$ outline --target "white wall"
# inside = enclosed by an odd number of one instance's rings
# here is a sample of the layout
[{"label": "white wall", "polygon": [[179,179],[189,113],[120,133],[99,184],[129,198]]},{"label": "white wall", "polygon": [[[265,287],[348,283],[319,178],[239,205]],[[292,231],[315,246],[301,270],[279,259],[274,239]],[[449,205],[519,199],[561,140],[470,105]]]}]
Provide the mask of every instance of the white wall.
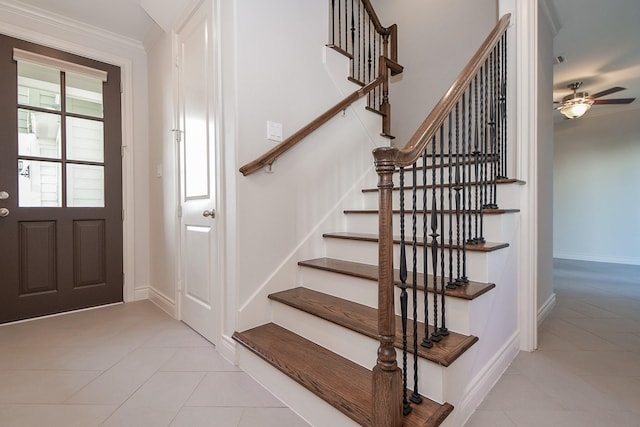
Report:
[{"label": "white wall", "polygon": [[[147,97],[147,64],[145,51],[141,43],[47,13],[38,13],[29,8],[2,3],[0,7],[0,32],[7,35],[120,66],[123,70],[124,95],[125,137],[123,144],[127,144],[125,162],[125,187],[123,196],[126,210],[125,237],[125,268],[127,275],[126,281],[130,285],[130,293],[124,298],[145,297],[149,285],[148,170],[148,120]],[[127,169],[127,162],[135,166]]]},{"label": "white wall", "polygon": [[[235,86],[237,163],[233,173],[243,164],[252,160],[273,146],[265,137],[267,119],[284,124],[285,138],[309,122],[342,98],[323,65],[323,46],[327,43],[328,27],[328,7],[326,2],[301,2],[297,0],[243,0],[235,2]],[[372,162],[371,145],[348,112],[345,118],[338,117],[286,154],[274,164],[275,173],[269,174],[262,171],[250,176],[237,178],[238,262],[238,303],[244,306],[330,210]],[[281,286],[289,287],[294,285],[295,276]]]},{"label": "white wall", "polygon": [[[555,125],[554,176],[554,257],[581,260],[640,265],[640,201],[638,197],[640,186],[640,129],[639,110],[632,105],[627,111],[609,115],[586,115],[579,119],[563,121]],[[608,107],[596,105],[593,109]]]},{"label": "white wall", "polygon": [[164,308],[172,308],[175,315],[178,251],[179,246],[177,216],[177,173],[176,144],[172,132],[174,117],[172,72],[175,62],[172,57],[172,42],[171,33],[161,35],[152,48],[148,50],[149,78],[149,113],[150,117],[149,136],[149,156],[150,170],[149,195],[150,211],[154,213],[149,218],[149,224],[152,231],[150,238],[150,252],[151,264],[150,281],[152,288],[150,297]]},{"label": "white wall", "polygon": [[538,52],[537,89],[538,93],[537,106],[537,169],[538,210],[537,215],[538,244],[537,251],[537,307],[539,312],[547,306],[551,306],[554,299],[553,288],[553,151],[554,144],[553,131],[553,111],[550,107],[553,102],[553,39],[555,32],[550,14],[545,8],[544,1],[540,1],[538,24],[538,39],[537,48]]},{"label": "white wall", "polygon": [[398,62],[405,67],[403,74],[393,78],[390,90],[392,125],[391,133],[395,136],[394,145],[403,147],[438,101],[448,89],[497,22],[497,0],[373,0],[372,3],[383,25],[389,26],[396,22],[398,26]]}]

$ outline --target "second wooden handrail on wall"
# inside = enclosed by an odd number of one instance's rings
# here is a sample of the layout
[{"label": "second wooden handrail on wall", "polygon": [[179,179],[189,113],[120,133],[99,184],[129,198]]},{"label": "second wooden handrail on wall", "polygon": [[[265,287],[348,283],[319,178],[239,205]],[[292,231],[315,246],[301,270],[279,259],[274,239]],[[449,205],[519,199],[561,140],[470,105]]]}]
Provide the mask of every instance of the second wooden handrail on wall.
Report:
[{"label": "second wooden handrail on wall", "polygon": [[346,97],[341,101],[326,111],[317,118],[296,132],[281,143],[253,161],[242,166],[239,170],[244,176],[249,175],[272,163],[302,140],[339,113],[370,92],[379,86],[387,84],[387,72],[401,66],[394,62],[384,57],[380,57],[379,76],[374,80]]}]

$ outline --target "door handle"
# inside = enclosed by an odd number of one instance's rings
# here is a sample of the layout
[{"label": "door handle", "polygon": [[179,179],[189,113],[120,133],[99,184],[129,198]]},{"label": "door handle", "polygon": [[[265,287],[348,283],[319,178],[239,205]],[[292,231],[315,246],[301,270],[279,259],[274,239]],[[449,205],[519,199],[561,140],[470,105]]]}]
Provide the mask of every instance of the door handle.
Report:
[{"label": "door handle", "polygon": [[9,209],[2,207],[4,208],[0,208],[0,217],[5,217],[9,216],[10,211],[9,210]]},{"label": "door handle", "polygon": [[211,217],[212,219],[215,218],[215,210],[213,209],[209,210],[207,210],[203,211],[203,216],[206,217]]},{"label": "door handle", "polygon": [[4,200],[9,198],[9,193],[5,191],[0,191],[0,200]]}]

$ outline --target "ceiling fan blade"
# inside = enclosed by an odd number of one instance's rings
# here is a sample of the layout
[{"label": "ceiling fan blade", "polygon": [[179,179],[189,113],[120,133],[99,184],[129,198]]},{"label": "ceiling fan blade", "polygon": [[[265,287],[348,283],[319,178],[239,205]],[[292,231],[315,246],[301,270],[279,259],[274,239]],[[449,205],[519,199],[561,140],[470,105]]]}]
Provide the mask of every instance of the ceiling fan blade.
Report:
[{"label": "ceiling fan blade", "polygon": [[626,89],[627,88],[619,87],[612,87],[612,88],[599,92],[590,96],[593,98],[597,98],[615,93]]},{"label": "ceiling fan blade", "polygon": [[636,98],[619,98],[617,99],[612,99],[594,100],[594,104],[606,105],[621,104],[629,104],[633,102]]}]

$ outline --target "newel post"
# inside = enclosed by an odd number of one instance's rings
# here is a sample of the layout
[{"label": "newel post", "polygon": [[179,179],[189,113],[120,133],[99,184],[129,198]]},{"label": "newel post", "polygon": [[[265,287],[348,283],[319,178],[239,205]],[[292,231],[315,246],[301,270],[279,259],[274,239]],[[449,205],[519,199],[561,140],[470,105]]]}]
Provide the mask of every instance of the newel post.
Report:
[{"label": "newel post", "polygon": [[379,198],[379,266],[378,293],[378,339],[380,343],[377,354],[377,363],[373,370],[373,399],[372,426],[377,427],[399,427],[403,425],[402,414],[402,386],[401,373],[396,361],[396,352],[394,347],[395,329],[393,258],[392,199],[393,188],[394,158],[397,150],[389,147],[382,147],[373,151],[376,168],[379,178],[378,182]]}]

